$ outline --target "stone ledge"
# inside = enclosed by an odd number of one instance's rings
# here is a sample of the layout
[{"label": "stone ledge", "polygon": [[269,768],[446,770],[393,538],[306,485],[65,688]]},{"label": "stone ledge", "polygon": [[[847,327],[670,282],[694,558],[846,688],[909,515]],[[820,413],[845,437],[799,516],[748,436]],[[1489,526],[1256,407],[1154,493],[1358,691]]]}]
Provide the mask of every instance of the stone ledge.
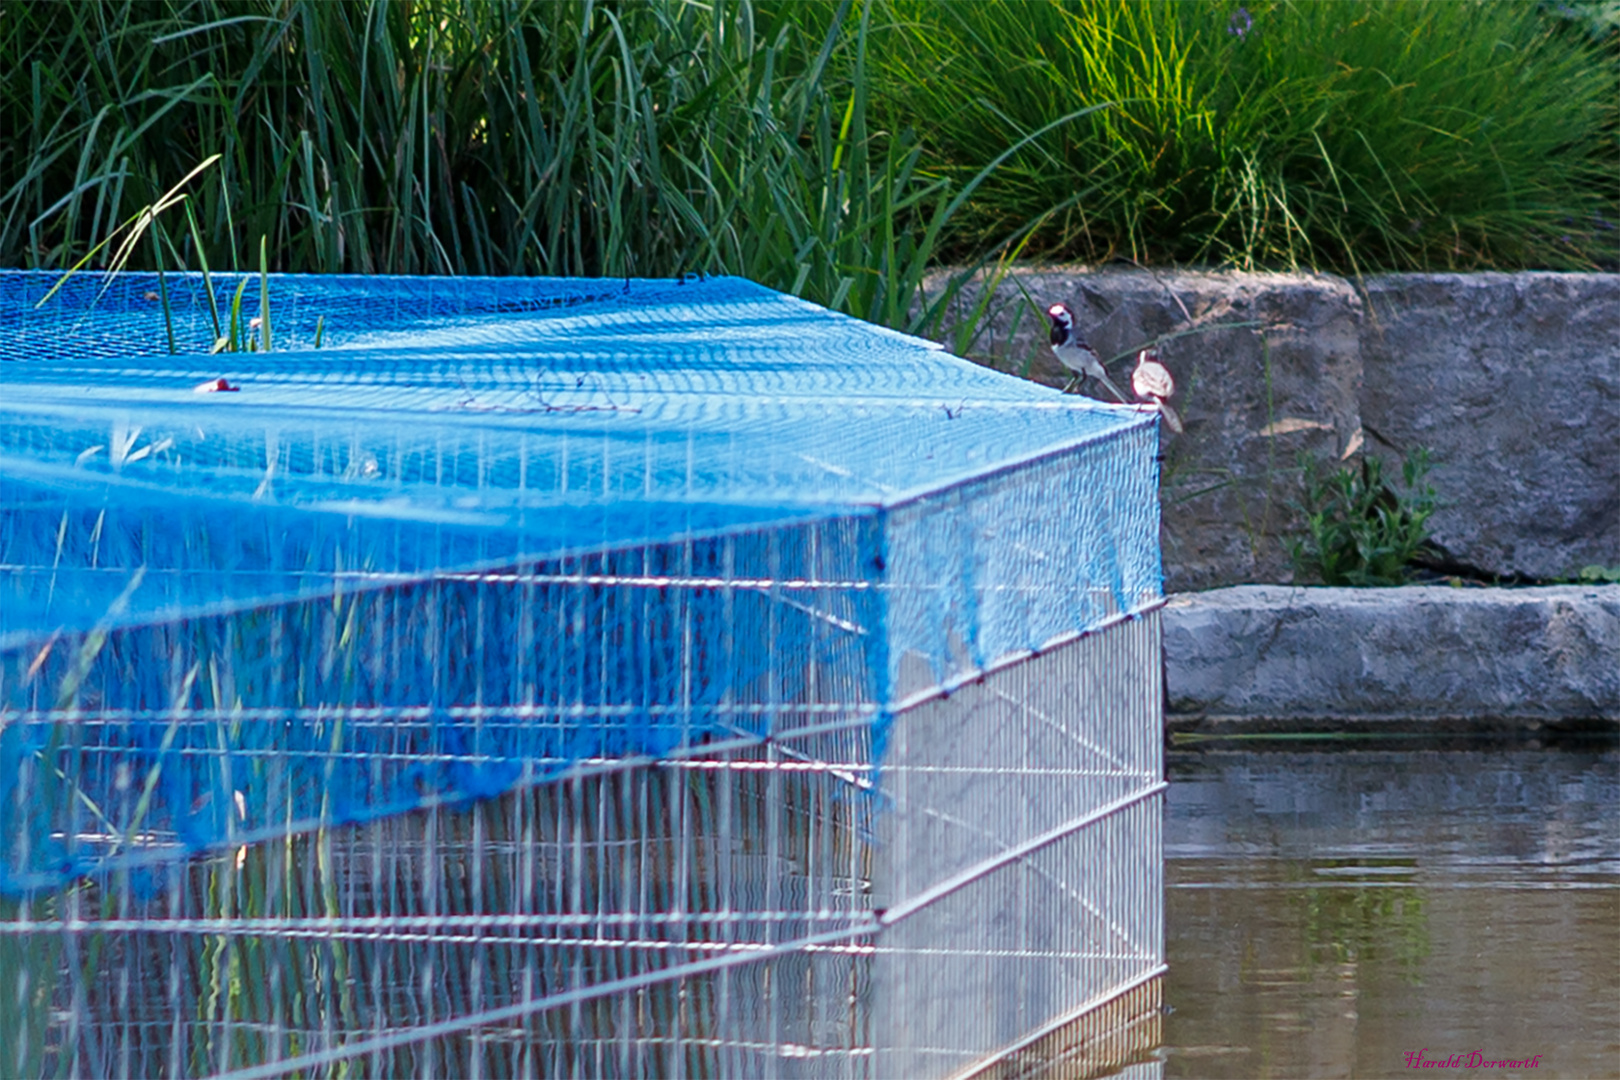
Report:
[{"label": "stone ledge", "polygon": [[1620,586],[1565,586],[1517,589],[1464,589],[1441,586],[1353,589],[1250,585],[1172,596],[1162,615],[1169,723],[1172,730],[1216,733],[1287,730],[1373,731],[1415,724],[1432,731],[1531,730],[1543,727],[1612,730],[1620,725]]}]

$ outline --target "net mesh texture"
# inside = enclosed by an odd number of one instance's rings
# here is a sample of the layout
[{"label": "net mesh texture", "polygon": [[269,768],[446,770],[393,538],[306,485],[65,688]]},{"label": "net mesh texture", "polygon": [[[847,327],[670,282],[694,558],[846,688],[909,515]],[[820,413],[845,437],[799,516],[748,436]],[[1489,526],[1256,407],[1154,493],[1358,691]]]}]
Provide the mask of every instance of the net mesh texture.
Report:
[{"label": "net mesh texture", "polygon": [[[936,347],[735,279],[575,280],[0,272],[0,958],[0,1068],[21,1075],[604,1075],[868,1076],[950,1074],[1163,967],[1158,894],[1157,417],[1059,394],[951,357]],[[987,945],[984,912],[1019,911],[1009,941]]]}]

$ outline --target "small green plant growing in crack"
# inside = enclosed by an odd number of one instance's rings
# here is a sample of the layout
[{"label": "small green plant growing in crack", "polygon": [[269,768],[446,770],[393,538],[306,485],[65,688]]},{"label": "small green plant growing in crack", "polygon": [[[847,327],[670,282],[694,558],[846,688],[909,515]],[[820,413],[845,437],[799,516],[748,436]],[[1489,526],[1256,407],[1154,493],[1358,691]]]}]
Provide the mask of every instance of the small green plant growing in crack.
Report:
[{"label": "small green plant growing in crack", "polygon": [[1418,448],[1404,456],[1401,465],[1402,491],[1385,482],[1381,460],[1364,455],[1359,464],[1334,469],[1307,455],[1300,456],[1304,491],[1299,505],[1305,525],[1303,534],[1288,541],[1297,580],[1316,580],[1328,586],[1392,586],[1408,582],[1414,559],[1429,547],[1428,522],[1437,506],[1434,489],[1425,481],[1431,465],[1428,449]]}]

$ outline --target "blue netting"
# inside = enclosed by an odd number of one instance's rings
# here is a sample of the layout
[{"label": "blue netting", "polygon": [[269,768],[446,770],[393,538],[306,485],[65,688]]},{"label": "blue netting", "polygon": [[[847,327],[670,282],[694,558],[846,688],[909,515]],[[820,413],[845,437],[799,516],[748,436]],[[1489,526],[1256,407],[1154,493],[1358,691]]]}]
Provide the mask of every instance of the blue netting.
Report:
[{"label": "blue netting", "polygon": [[[56,275],[0,272],[0,827],[8,838],[0,890],[52,884],[114,864],[166,859],[249,837],[496,793],[592,760],[675,753],[708,739],[764,737],[833,717],[874,726],[897,698],[1138,606],[1159,593],[1154,416],[1065,396],[952,358],[933,346],[734,279],[647,281],[272,276],[269,351],[208,353],[243,281],[241,324],[261,311],[259,278],[80,274],[39,308]],[[200,394],[193,388],[221,378],[239,391]]]}]

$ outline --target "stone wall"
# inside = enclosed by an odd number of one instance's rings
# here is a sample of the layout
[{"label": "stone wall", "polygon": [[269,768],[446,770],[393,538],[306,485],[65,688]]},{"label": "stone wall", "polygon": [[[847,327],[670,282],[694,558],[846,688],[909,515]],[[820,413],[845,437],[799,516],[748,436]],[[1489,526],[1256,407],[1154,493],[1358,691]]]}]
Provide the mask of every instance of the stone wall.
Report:
[{"label": "stone wall", "polygon": [[[1556,579],[1591,564],[1620,566],[1620,274],[1399,274],[1368,278],[1359,287],[1330,275],[1056,268],[1019,270],[997,286],[980,337],[965,350],[973,358],[1058,386],[1068,378],[1047,347],[1044,305],[1060,299],[1073,305],[1094,346],[1125,377],[1136,347],[1156,337],[1175,377],[1186,434],[1165,439],[1163,497],[1167,589],[1179,591],[1246,582],[1291,582],[1285,537],[1298,526],[1299,455],[1335,459],[1349,449],[1393,459],[1414,445],[1428,446],[1437,465],[1430,477],[1443,503],[1431,523],[1433,535],[1458,560],[1492,573]],[[972,288],[956,299],[952,317],[972,310],[980,296]]]}]

